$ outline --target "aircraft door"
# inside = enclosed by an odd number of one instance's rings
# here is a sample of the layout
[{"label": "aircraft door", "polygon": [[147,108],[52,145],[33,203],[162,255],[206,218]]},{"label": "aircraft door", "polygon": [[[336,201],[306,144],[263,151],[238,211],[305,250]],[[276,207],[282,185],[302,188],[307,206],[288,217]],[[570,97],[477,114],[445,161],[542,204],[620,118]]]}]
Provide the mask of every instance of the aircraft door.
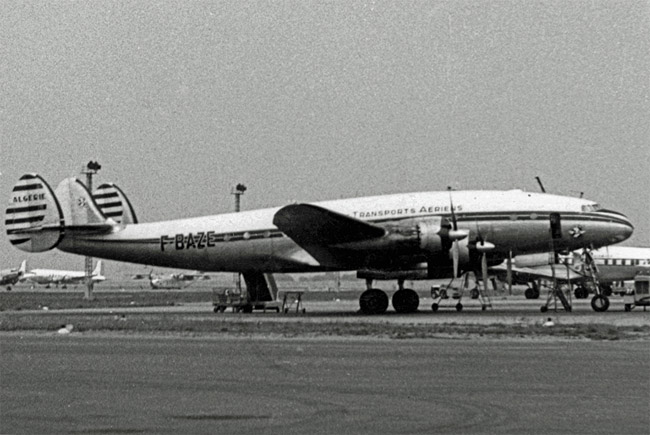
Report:
[{"label": "aircraft door", "polygon": [[551,236],[553,240],[562,239],[561,218],[559,213],[550,213],[550,226]]}]

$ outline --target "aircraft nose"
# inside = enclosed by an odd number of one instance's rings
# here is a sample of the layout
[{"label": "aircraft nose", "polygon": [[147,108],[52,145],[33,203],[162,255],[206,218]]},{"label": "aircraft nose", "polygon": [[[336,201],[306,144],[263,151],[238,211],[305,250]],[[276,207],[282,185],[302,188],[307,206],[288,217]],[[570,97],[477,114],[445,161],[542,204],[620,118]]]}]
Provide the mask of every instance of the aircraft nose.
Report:
[{"label": "aircraft nose", "polygon": [[609,241],[612,243],[618,243],[627,239],[634,233],[634,227],[630,220],[624,215],[620,213],[611,211],[608,211],[604,213],[609,219],[609,224],[610,232]]}]

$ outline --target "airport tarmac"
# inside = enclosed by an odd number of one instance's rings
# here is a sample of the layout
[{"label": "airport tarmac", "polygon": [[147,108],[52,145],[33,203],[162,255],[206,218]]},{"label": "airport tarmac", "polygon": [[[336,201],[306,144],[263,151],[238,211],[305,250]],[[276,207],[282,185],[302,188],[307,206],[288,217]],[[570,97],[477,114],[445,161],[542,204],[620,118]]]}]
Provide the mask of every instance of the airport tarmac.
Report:
[{"label": "airport tarmac", "polygon": [[[333,296],[328,300],[310,300],[307,293],[303,299],[304,314],[295,304],[288,305],[288,314],[277,314],[273,311],[264,312],[256,310],[251,314],[233,313],[230,308],[224,313],[215,313],[214,316],[229,319],[236,318],[240,321],[263,322],[330,322],[375,323],[430,324],[480,324],[529,325],[540,324],[550,316],[554,321],[569,324],[605,324],[615,326],[650,326],[650,310],[644,312],[643,308],[636,308],[630,312],[625,312],[622,297],[611,297],[611,306],[607,312],[593,312],[589,300],[574,300],[572,312],[565,312],[558,302],[557,309],[552,303],[548,312],[542,313],[539,308],[546,302],[541,299],[529,300],[521,296],[500,297],[491,299],[492,307],[483,311],[479,301],[470,299],[463,300],[464,309],[459,313],[454,307],[458,300],[451,299],[442,301],[438,312],[432,312],[430,306],[433,300],[422,298],[418,313],[398,314],[390,308],[384,315],[367,316],[359,314],[358,300],[342,299]],[[17,316],[31,313],[88,314],[92,313],[103,314],[134,313],[145,314],[168,313],[205,315],[213,312],[212,302],[196,302],[162,306],[142,306],[111,308],[77,308],[53,310],[24,310],[16,311]],[[12,311],[5,311],[1,315],[11,315]]]},{"label": "airport tarmac", "polygon": [[101,334],[1,333],[0,338],[0,433],[194,433],[263,434],[311,433],[315,434],[442,433],[535,433],[647,434],[650,426],[650,360],[647,342],[573,341],[543,342],[527,341],[341,339],[331,338],[321,340],[215,337],[184,337]]}]

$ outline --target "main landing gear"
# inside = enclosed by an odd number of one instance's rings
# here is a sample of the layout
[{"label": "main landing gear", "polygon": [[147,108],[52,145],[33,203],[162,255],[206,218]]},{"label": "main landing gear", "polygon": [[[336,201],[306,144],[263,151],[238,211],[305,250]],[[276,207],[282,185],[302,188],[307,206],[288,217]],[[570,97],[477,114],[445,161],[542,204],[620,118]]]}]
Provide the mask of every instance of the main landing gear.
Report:
[{"label": "main landing gear", "polygon": [[[360,310],[363,314],[384,314],[388,308],[389,300],[387,295],[382,289],[372,288],[372,279],[367,279],[366,284],[367,290],[362,293],[359,300]],[[398,282],[399,289],[392,295],[392,305],[396,312],[401,313],[412,313],[417,311],[419,304],[419,296],[413,289],[403,288],[404,280],[399,279]]]}]

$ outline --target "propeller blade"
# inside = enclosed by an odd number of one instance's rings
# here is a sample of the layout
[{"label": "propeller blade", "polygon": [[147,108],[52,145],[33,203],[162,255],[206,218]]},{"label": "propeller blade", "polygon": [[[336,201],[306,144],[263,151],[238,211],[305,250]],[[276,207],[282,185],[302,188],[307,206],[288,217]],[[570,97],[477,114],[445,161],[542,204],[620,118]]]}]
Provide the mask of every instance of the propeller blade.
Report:
[{"label": "propeller blade", "polygon": [[508,286],[508,294],[511,295],[512,293],[512,251],[509,251],[507,260],[506,265],[507,263],[507,273],[506,278]]},{"label": "propeller blade", "polygon": [[449,195],[450,199],[450,207],[452,222],[452,228],[455,232],[456,231],[458,230],[456,217],[455,214],[451,192],[451,186],[448,186]]},{"label": "propeller blade", "polygon": [[459,246],[458,241],[454,241],[452,245],[451,251],[452,251],[453,273],[453,277],[456,278],[458,277],[459,261]]},{"label": "propeller blade", "polygon": [[484,252],[481,257],[481,270],[482,268],[483,290],[487,292],[488,284],[488,270],[487,257],[487,253]]}]

